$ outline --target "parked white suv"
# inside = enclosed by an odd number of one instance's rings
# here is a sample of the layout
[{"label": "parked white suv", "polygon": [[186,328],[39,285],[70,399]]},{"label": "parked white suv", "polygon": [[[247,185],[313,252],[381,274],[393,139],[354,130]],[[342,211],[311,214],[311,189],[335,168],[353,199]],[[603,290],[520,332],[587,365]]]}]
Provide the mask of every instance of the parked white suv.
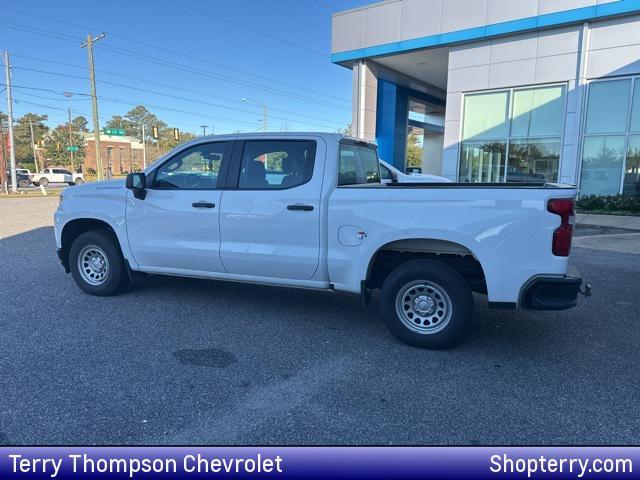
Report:
[{"label": "parked white suv", "polygon": [[382,183],[451,183],[453,182],[445,177],[420,173],[412,173],[408,174],[401,171],[383,160],[380,160],[380,166]]},{"label": "parked white suv", "polygon": [[490,307],[561,310],[575,306],[582,280],[567,270],[573,225],[575,187],[552,184],[382,184],[375,145],[335,134],[287,133],[204,137],[176,148],[141,173],[131,173],[127,179],[87,184],[64,191],[55,218],[55,237],[60,260],[84,292],[102,296],[118,293],[137,272],[351,292],[369,302],[372,291],[380,290],[379,302],[386,324],[397,337],[412,345],[429,348],[446,348],[459,341],[469,327],[474,307],[472,292],[487,294]]},{"label": "parked white suv", "polygon": [[67,169],[59,168],[47,168],[42,171],[31,175],[32,181],[36,186],[42,185],[46,187],[50,183],[65,183],[69,185],[84,184],[84,175],[81,173],[73,173]]}]

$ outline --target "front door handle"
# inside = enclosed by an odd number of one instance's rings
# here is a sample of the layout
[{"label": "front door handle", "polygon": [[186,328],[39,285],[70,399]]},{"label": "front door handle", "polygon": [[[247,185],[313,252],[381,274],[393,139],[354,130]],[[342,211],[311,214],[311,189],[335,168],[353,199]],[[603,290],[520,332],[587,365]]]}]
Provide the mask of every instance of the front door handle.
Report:
[{"label": "front door handle", "polygon": [[310,205],[296,204],[292,204],[294,205],[289,205],[288,204],[287,209],[291,211],[313,211],[314,207]]},{"label": "front door handle", "polygon": [[215,204],[213,203],[201,201],[200,202],[196,202],[192,203],[192,206],[195,208],[206,208],[210,209],[215,208]]}]

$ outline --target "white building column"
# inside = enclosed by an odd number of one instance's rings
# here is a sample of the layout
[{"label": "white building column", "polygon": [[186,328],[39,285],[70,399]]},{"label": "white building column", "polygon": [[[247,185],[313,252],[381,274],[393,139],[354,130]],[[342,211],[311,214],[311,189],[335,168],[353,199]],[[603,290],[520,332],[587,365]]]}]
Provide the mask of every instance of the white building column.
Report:
[{"label": "white building column", "polygon": [[375,141],[376,137],[376,123],[378,82],[375,64],[362,60],[353,65],[352,114],[352,132],[355,137],[370,141]]}]

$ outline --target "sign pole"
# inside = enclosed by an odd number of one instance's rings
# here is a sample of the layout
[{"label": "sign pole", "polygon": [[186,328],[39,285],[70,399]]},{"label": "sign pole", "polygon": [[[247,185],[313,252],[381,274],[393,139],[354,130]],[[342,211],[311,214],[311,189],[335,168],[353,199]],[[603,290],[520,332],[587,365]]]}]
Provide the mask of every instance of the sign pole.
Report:
[{"label": "sign pole", "polygon": [[143,122],[142,127],[142,132],[143,152],[143,170],[146,169],[147,164],[146,149],[145,130],[145,126]]}]

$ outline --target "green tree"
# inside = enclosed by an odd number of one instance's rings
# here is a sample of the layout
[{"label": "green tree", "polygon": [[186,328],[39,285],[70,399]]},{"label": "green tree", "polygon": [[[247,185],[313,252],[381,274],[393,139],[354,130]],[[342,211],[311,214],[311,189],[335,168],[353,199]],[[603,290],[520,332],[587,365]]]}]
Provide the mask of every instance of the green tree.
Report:
[{"label": "green tree", "polygon": [[350,123],[343,129],[338,129],[336,133],[341,134],[347,136],[353,136],[352,127],[352,123]]},{"label": "green tree", "polygon": [[165,129],[168,125],[158,117],[143,106],[139,105],[132,109],[123,116],[115,115],[106,123],[106,128],[121,128],[125,129],[127,135],[141,138],[141,132],[143,123],[145,127],[145,135],[148,139],[151,135],[151,130],[154,125],[160,130]]},{"label": "green tree", "polygon": [[75,132],[81,132],[86,133],[89,131],[88,128],[88,120],[83,116],[78,116],[73,119],[71,123],[72,125],[72,130]]},{"label": "green tree", "polygon": [[418,138],[412,131],[407,137],[407,148],[406,153],[407,163],[406,161],[407,167],[422,167],[423,148],[420,144]]},{"label": "green tree", "polygon": [[[64,165],[70,168],[70,155],[67,149],[69,145],[69,134],[67,125],[63,124],[50,131],[44,141],[45,157],[43,168],[55,165]],[[84,162],[85,154],[84,138],[81,133],[73,132],[71,136],[71,140],[72,146],[78,147],[78,151],[74,152],[74,168],[76,168]]]},{"label": "green tree", "polygon": [[48,119],[47,115],[40,115],[33,113],[27,113],[18,119],[14,128],[14,134],[16,157],[16,161],[19,165],[31,168],[35,168],[32,145],[31,143],[30,120],[33,126],[34,138],[36,144],[44,139],[49,132],[49,128],[44,122]]}]

